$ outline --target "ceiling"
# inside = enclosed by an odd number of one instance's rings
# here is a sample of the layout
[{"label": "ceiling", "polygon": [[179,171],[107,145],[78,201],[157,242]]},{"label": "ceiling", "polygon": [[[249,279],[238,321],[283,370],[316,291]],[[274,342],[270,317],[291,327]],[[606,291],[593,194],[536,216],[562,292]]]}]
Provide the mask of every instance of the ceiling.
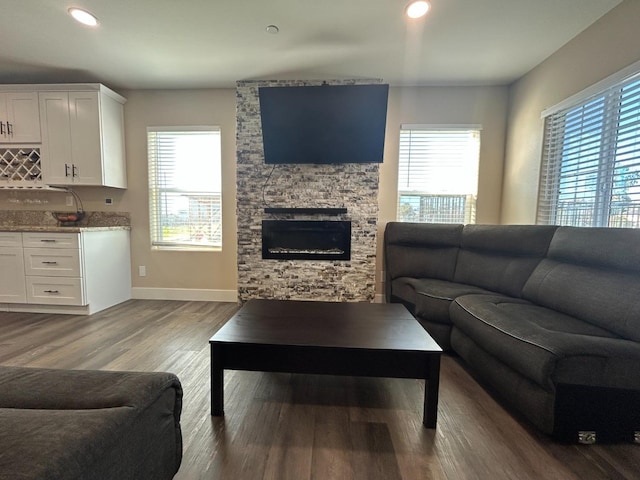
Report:
[{"label": "ceiling", "polygon": [[[509,84],[538,64],[622,1],[619,0],[431,0],[432,8],[427,17],[417,21],[404,18],[403,10],[407,0],[28,0],[16,0],[4,6],[0,26],[0,83],[102,82],[114,88],[133,89],[234,87],[237,80],[264,79],[313,79],[380,78],[393,85],[464,85]],[[99,18],[100,24],[95,30],[76,23],[66,12],[71,5],[86,8]],[[278,25],[279,33],[274,35],[266,32],[267,25]]]}]

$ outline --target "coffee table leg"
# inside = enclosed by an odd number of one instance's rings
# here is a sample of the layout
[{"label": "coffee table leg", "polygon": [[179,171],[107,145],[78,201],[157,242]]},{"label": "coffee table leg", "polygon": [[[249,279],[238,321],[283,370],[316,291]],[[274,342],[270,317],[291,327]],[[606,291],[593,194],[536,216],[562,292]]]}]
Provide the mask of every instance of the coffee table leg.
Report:
[{"label": "coffee table leg", "polygon": [[439,378],[440,370],[440,354],[428,356],[428,369],[429,375],[425,382],[425,395],[424,404],[423,425],[428,428],[436,428],[438,408]]},{"label": "coffee table leg", "polygon": [[218,344],[211,343],[211,416],[224,416],[223,403],[223,371],[221,359],[221,348]]}]

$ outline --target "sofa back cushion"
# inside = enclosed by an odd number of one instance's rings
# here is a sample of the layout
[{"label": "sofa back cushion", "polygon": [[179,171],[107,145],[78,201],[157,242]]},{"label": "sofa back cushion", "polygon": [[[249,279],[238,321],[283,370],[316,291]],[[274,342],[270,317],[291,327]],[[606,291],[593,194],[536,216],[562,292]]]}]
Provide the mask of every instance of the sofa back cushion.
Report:
[{"label": "sofa back cushion", "polygon": [[395,222],[389,222],[386,227],[384,237],[384,250],[387,275],[391,280],[400,277],[428,278],[452,280],[461,239],[463,225],[417,223]]},{"label": "sofa back cushion", "polygon": [[525,282],[547,252],[550,242],[557,227],[538,225],[467,225],[463,228],[461,249],[459,253],[453,281],[472,285],[520,298]]},{"label": "sofa back cushion", "polygon": [[534,271],[523,289],[523,298],[538,304],[576,317],[628,339],[640,341],[640,229],[559,227],[553,238],[547,256]]}]

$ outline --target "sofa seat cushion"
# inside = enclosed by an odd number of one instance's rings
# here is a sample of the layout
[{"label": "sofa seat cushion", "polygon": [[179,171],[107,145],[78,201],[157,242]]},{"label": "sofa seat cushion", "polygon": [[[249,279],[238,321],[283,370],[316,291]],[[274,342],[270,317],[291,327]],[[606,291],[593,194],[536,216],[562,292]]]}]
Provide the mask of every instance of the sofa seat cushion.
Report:
[{"label": "sofa seat cushion", "polygon": [[0,432],[0,445],[9,446],[0,453],[0,472],[11,472],[12,478],[56,479],[69,478],[102,478],[98,476],[91,476],[95,465],[99,463],[102,457],[124,440],[122,436],[128,430],[127,425],[135,420],[135,409],[128,407],[114,407],[116,408],[77,410],[50,410],[7,408],[0,408],[0,421],[3,427]]},{"label": "sofa seat cushion", "polygon": [[415,316],[428,319],[428,321],[450,325],[449,310],[451,303],[459,296],[470,294],[492,294],[496,293],[476,286],[442,280],[425,278],[419,278],[417,279],[409,278],[405,280],[407,284],[413,288],[414,294]]},{"label": "sofa seat cushion", "polygon": [[518,299],[501,296],[483,295],[470,295],[457,298],[452,305],[450,313],[453,325],[475,341],[480,347],[518,372],[549,391],[554,390],[554,385],[561,383],[630,389],[640,389],[640,375],[628,375],[640,367],[640,345],[636,342],[623,339],[611,332],[568,315]]},{"label": "sofa seat cushion", "polygon": [[70,370],[0,366],[0,479],[68,480],[72,479],[119,480],[126,479],[147,480],[163,480],[173,478],[180,465],[182,456],[182,442],[180,422],[182,403],[182,389],[179,379],[171,373]]}]

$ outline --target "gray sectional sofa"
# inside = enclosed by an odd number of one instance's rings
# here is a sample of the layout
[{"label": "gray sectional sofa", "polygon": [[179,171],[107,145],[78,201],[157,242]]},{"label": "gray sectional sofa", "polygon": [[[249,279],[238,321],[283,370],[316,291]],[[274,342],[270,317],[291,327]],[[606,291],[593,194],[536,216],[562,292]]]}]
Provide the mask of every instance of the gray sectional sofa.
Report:
[{"label": "gray sectional sofa", "polygon": [[182,390],[178,378],[174,374],[97,371],[62,370],[0,366],[0,480],[15,480],[166,480],[173,478],[180,465],[182,457],[182,438],[179,424],[182,405]]},{"label": "gray sectional sofa", "polygon": [[384,238],[387,301],[404,303],[442,347],[459,355],[472,372],[513,410],[517,411],[542,431],[562,440],[589,443],[596,441],[640,441],[640,230],[522,225],[469,225],[417,224],[392,222],[387,225]]}]

